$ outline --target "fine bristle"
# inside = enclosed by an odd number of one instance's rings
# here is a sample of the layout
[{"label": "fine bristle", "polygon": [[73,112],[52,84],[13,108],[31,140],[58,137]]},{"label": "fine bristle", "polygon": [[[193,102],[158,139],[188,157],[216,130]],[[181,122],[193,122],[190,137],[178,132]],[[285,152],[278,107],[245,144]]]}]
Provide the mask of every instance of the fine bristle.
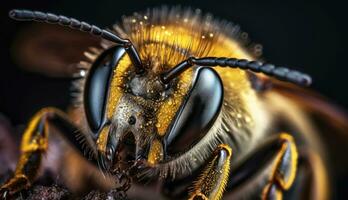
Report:
[{"label": "fine bristle", "polygon": [[[203,15],[199,9],[194,10],[187,8],[175,7],[171,8],[165,6],[157,8],[149,9],[145,12],[135,13],[131,16],[124,17],[121,23],[114,26],[114,31],[123,38],[129,38],[137,48],[143,61],[146,62],[154,68],[161,71],[166,68],[171,67],[191,56],[200,57],[215,55],[216,43],[222,43],[226,40],[233,40],[236,44],[235,48],[242,48],[246,51],[252,48],[246,37],[247,35],[240,31],[240,27],[229,22],[215,19],[209,14]],[[254,55],[250,50],[250,54]],[[256,54],[260,55],[260,51]]]}]

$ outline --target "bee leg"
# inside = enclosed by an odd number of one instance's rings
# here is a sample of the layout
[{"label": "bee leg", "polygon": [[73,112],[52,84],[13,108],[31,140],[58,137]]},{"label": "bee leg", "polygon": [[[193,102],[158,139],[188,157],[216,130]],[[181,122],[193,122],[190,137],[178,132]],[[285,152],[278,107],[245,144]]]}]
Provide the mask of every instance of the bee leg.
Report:
[{"label": "bee leg", "polygon": [[276,200],[282,199],[283,191],[288,190],[292,185],[295,179],[297,167],[298,157],[297,149],[293,139],[291,135],[285,134],[284,133],[279,135],[279,140],[281,147],[277,153],[274,163],[272,163],[273,167],[271,174],[269,178],[269,182],[263,190],[262,195],[263,199],[278,199]]},{"label": "bee leg", "polygon": [[213,158],[211,162],[207,165],[201,175],[195,183],[194,182],[193,188],[189,195],[189,199],[221,199],[227,183],[229,175],[230,167],[230,159],[232,154],[232,150],[229,146],[225,144],[221,144],[214,152]]},{"label": "bee leg", "polygon": [[29,123],[23,135],[20,148],[21,154],[18,161],[15,171],[14,176],[1,186],[0,191],[0,199],[5,199],[7,195],[12,195],[21,190],[29,188],[31,184],[35,179],[38,173],[43,155],[46,151],[48,147],[48,143],[49,125],[52,124],[59,128],[64,135],[66,139],[70,141],[79,151],[83,153],[83,149],[81,144],[75,138],[76,134],[71,134],[79,131],[69,120],[66,114],[58,109],[52,108],[44,108],[35,114]]},{"label": "bee leg", "polygon": [[275,137],[271,138],[265,143],[256,148],[254,152],[251,152],[248,158],[235,169],[233,169],[233,173],[229,179],[225,194],[227,198],[240,199],[258,199],[261,197],[261,199],[282,199],[283,192],[287,190],[292,186],[296,176],[298,157],[297,148],[293,138],[290,134],[282,133]]}]

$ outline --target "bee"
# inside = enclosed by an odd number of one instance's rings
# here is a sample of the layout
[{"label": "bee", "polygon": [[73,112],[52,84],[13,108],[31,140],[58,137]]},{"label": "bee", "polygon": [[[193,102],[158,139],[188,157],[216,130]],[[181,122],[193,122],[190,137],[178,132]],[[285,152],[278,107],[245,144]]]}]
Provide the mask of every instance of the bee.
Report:
[{"label": "bee", "polygon": [[[113,26],[111,31],[65,16],[26,10],[11,10],[9,16],[16,20],[35,21],[65,26],[101,38],[100,45],[83,50],[87,60],[74,65],[74,85],[79,92],[75,95],[75,119],[61,110],[51,107],[40,110],[33,116],[24,132],[21,144],[21,153],[14,175],[2,185],[0,190],[1,198],[5,199],[31,186],[37,177],[44,160],[43,155],[48,152],[50,135],[56,134],[81,154],[72,167],[82,170],[86,160],[81,159],[87,147],[90,152],[88,162],[93,164],[93,169],[98,168],[97,176],[102,177],[108,189],[125,178],[127,183],[115,189],[127,192],[128,198],[141,199],[165,198],[176,199],[281,199],[328,199],[330,194],[329,174],[325,147],[320,139],[319,131],[309,114],[319,113],[344,127],[345,117],[336,113],[330,105],[303,87],[311,84],[311,76],[298,71],[261,62],[259,56],[260,46],[256,45],[254,50],[247,44],[239,27],[228,22],[213,19],[211,15],[202,15],[200,10],[161,7],[153,9],[124,18],[122,23]],[[83,137],[84,144],[77,141],[77,137]],[[149,195],[142,188],[152,191]],[[59,131],[50,131],[55,126]]]}]

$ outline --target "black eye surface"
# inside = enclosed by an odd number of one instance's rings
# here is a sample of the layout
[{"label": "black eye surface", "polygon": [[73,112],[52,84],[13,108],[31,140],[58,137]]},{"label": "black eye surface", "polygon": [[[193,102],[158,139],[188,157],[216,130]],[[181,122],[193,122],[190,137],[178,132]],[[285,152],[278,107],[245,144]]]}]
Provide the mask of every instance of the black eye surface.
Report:
[{"label": "black eye surface", "polygon": [[223,99],[223,88],[221,80],[218,74],[213,69],[201,67],[197,71],[194,84],[180,110],[166,138],[167,146],[167,150],[171,153],[176,153],[186,149],[196,142],[206,134],[212,126],[220,111]]},{"label": "black eye surface", "polygon": [[86,115],[87,120],[92,131],[97,132],[101,125],[104,119],[103,119],[105,111],[106,103],[110,82],[113,72],[114,67],[116,67],[120,59],[125,53],[124,47],[119,46],[114,46],[107,50],[102,53],[93,64],[88,74],[86,81],[84,92],[84,103]]}]

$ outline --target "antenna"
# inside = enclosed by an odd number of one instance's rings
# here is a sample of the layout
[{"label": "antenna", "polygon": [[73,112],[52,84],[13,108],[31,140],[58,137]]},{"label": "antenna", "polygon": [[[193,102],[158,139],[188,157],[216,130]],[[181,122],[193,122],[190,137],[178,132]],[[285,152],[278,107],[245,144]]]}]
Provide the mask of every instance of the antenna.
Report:
[{"label": "antenna", "polygon": [[225,67],[238,68],[244,70],[249,70],[253,72],[261,72],[265,74],[276,78],[280,80],[285,81],[291,82],[303,86],[308,86],[311,84],[312,80],[310,76],[301,72],[283,67],[277,67],[272,64],[263,63],[256,61],[249,61],[245,59],[241,59],[220,57],[211,57],[197,58],[191,57],[186,60],[180,63],[162,75],[162,82],[165,84],[169,83],[171,80],[178,76],[187,69],[195,65],[215,67],[218,66]]}]

